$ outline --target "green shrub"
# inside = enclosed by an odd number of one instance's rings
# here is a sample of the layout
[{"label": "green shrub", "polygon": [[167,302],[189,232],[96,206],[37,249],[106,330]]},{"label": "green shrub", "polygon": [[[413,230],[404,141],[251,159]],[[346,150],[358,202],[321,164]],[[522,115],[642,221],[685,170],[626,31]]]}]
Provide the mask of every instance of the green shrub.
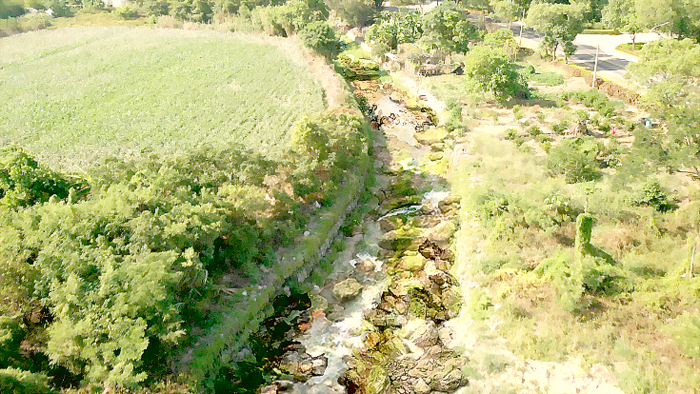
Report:
[{"label": "green shrub", "polygon": [[513,140],[518,136],[518,132],[516,129],[512,128],[508,128],[505,132],[506,133],[505,138],[505,139],[509,140]]},{"label": "green shrub", "polygon": [[10,0],[2,0],[0,3],[0,19],[7,19],[12,17],[16,17],[24,14],[25,10],[22,1]]},{"label": "green shrub", "polygon": [[671,324],[665,327],[665,331],[670,333],[678,346],[686,355],[696,360],[700,360],[700,316],[697,314],[691,314],[686,311],[671,322]]},{"label": "green shrub", "polygon": [[345,79],[350,81],[355,80],[365,80],[378,79],[380,76],[380,68],[378,64],[370,60],[358,58],[350,55],[341,54],[337,59],[337,67],[338,71]]},{"label": "green shrub", "polygon": [[49,385],[49,381],[47,376],[43,374],[33,373],[13,368],[9,368],[5,369],[0,369],[0,392],[7,394],[47,394],[52,392]]},{"label": "green shrub", "polygon": [[565,139],[561,141],[560,145],[551,150],[548,156],[547,166],[551,176],[563,175],[567,183],[575,183],[591,181],[600,178],[601,174],[599,168],[597,157],[601,150],[600,144],[592,137],[580,137],[575,139]]},{"label": "green shrub", "polygon": [[73,12],[71,8],[67,6],[66,1],[60,0],[47,0],[44,4],[47,9],[52,9],[54,17],[68,17],[73,16]]},{"label": "green shrub", "polygon": [[552,129],[555,134],[559,135],[563,135],[566,130],[567,130],[569,126],[569,122],[567,120],[563,120],[558,123],[552,125]]},{"label": "green shrub", "polygon": [[302,41],[306,46],[330,59],[338,53],[339,49],[339,40],[333,28],[326,21],[317,21],[307,24],[299,34]]},{"label": "green shrub", "polygon": [[46,166],[39,163],[20,148],[16,147],[6,147],[0,149],[0,201],[3,205],[11,207],[23,207],[47,201],[53,196],[63,199],[68,197],[70,189],[79,187],[78,183],[66,179],[61,175],[50,170]]},{"label": "green shrub", "polygon": [[136,19],[139,17],[138,6],[130,4],[126,4],[120,7],[115,10],[115,14],[122,19]]},{"label": "green shrub", "polygon": [[564,77],[560,74],[556,72],[544,72],[542,73],[533,73],[528,76],[529,80],[537,82],[543,84],[547,86],[555,86],[564,85],[565,81]]},{"label": "green shrub", "polygon": [[514,118],[517,120],[522,118],[522,106],[518,105],[514,105],[512,108],[512,111],[514,115]]},{"label": "green shrub", "polygon": [[582,33],[583,34],[589,34],[608,35],[619,35],[620,31],[616,29],[584,29]]},{"label": "green shrub", "polygon": [[632,204],[639,206],[650,206],[659,211],[664,211],[669,209],[669,197],[667,189],[660,184],[659,180],[655,178],[651,178],[637,189],[632,198]]},{"label": "green shrub", "polygon": [[619,167],[622,163],[622,157],[626,150],[620,143],[613,139],[602,150],[598,157],[598,158],[602,163],[605,167]]},{"label": "green shrub", "polygon": [[534,125],[526,129],[526,132],[532,137],[536,137],[542,134],[542,130],[537,126]]},{"label": "green shrub", "polygon": [[553,283],[559,294],[559,302],[562,308],[568,311],[573,311],[578,307],[580,299],[584,293],[583,282],[583,275],[581,266],[576,260],[571,252],[560,249],[551,256],[541,261],[534,271],[535,273]]}]

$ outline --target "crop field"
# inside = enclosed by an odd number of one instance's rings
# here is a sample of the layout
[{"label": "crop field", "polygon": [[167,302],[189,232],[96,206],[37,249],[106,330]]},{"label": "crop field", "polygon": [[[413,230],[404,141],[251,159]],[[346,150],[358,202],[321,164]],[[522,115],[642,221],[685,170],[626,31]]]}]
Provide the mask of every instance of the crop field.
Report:
[{"label": "crop field", "polygon": [[241,144],[274,159],[287,151],[288,130],[300,116],[324,110],[324,94],[321,84],[303,64],[303,55],[293,42],[229,33],[108,27],[104,28],[67,28],[26,33],[0,39],[0,145],[13,144],[21,145],[54,168],[71,171],[91,164],[104,155],[134,156],[146,152],[165,153],[183,151],[194,147]]}]

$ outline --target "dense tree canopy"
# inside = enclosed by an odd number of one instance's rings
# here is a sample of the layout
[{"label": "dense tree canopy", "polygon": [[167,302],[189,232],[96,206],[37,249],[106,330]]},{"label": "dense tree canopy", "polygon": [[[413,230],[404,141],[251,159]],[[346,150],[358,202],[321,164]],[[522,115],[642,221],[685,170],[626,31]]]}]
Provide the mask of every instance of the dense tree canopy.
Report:
[{"label": "dense tree canopy", "polygon": [[452,2],[444,2],[425,15],[423,27],[424,31],[423,41],[424,45],[439,49],[449,53],[466,53],[469,49],[469,43],[480,38],[480,32],[475,25],[465,18],[467,11]]},{"label": "dense tree canopy", "polygon": [[464,75],[470,79],[470,83],[485,91],[491,92],[497,101],[503,102],[512,97],[519,97],[527,96],[527,85],[523,80],[521,75],[515,70],[515,66],[508,55],[501,49],[495,49],[484,46],[476,46],[470,51],[465,60],[464,71]]},{"label": "dense tree canopy", "polygon": [[642,83],[650,87],[643,99],[643,103],[655,117],[662,119],[666,123],[667,133],[649,132],[643,129],[638,130],[638,139],[635,143],[639,152],[653,162],[667,167],[672,171],[677,170],[689,172],[695,179],[700,179],[700,90],[697,85],[700,80],[700,45],[690,39],[668,39],[648,43],[642,50],[639,62],[629,65],[630,72]]},{"label": "dense tree canopy", "polygon": [[573,54],[575,48],[573,41],[579,33],[583,31],[583,21],[584,15],[588,8],[587,3],[558,4],[542,3],[536,3],[531,6],[527,14],[527,24],[537,31],[545,35],[541,43],[547,52],[554,56],[558,47],[561,46],[567,56]]}]

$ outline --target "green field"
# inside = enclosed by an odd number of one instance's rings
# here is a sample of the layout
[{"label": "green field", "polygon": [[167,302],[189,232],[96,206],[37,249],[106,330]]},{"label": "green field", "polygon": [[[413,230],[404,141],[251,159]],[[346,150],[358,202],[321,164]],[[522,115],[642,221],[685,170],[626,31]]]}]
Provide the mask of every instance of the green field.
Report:
[{"label": "green field", "polygon": [[67,28],[26,33],[0,39],[0,145],[19,144],[56,169],[71,170],[90,165],[103,156],[113,154],[129,156],[139,155],[145,151],[176,152],[204,145],[226,145],[238,143],[271,157],[278,157],[286,153],[288,128],[301,116],[324,110],[323,88],[303,63],[303,55],[294,43],[239,34],[198,31],[110,28]]}]

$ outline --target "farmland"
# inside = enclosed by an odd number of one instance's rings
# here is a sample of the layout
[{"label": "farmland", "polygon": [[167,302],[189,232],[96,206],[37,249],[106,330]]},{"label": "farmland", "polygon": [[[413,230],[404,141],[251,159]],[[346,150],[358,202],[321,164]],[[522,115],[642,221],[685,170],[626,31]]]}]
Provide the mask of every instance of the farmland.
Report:
[{"label": "farmland", "polygon": [[273,39],[252,38],[236,34],[122,28],[72,28],[35,32],[0,39],[0,143],[21,145],[52,167],[69,171],[91,164],[104,155],[134,156],[148,150],[159,152],[174,152],[199,146],[241,144],[272,158],[279,158],[287,149],[287,132],[294,122],[303,115],[318,112],[324,108],[323,91],[321,85],[301,62],[301,50]]}]

